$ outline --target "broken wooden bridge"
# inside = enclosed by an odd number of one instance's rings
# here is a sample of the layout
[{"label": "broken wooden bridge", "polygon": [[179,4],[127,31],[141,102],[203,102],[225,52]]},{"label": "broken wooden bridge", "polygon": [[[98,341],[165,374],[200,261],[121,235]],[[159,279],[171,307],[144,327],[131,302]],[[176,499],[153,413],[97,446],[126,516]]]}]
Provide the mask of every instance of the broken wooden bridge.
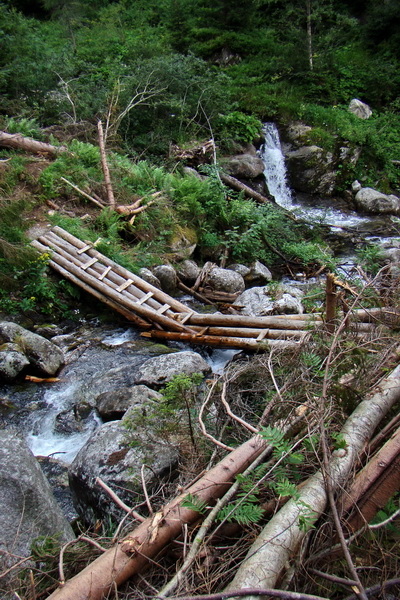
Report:
[{"label": "broken wooden bridge", "polygon": [[[252,317],[242,315],[206,314],[198,313],[98,252],[92,243],[84,242],[57,226],[31,243],[37,250],[50,255],[49,265],[63,276],[121,314],[129,321],[143,330],[142,336],[165,340],[178,340],[193,344],[198,344],[223,348],[235,348],[251,351],[265,351],[273,347],[294,347],[299,345],[312,328],[323,325],[322,315],[284,315]],[[367,330],[371,323],[357,323],[358,330]]]}]

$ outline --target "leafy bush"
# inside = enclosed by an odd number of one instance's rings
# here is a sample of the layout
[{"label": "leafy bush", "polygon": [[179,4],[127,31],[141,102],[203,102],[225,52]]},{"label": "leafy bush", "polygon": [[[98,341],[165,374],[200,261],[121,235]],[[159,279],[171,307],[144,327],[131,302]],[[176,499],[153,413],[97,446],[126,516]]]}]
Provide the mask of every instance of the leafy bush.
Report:
[{"label": "leafy bush", "polygon": [[251,115],[247,115],[239,111],[235,111],[221,116],[219,119],[217,134],[218,138],[225,142],[230,139],[234,141],[248,143],[252,143],[255,139],[259,137],[262,129],[262,124],[260,120]]}]

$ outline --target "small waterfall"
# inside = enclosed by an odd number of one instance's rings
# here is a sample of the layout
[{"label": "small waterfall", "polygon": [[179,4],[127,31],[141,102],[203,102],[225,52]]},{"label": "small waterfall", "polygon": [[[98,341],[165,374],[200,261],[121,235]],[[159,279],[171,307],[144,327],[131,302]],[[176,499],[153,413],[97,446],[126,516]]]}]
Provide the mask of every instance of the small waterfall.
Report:
[{"label": "small waterfall", "polygon": [[292,193],[287,183],[287,175],[284,156],[283,155],[278,131],[274,123],[265,123],[263,127],[263,132],[265,141],[259,152],[261,158],[264,162],[265,167],[264,174],[269,191],[279,205],[288,208],[292,205]]}]

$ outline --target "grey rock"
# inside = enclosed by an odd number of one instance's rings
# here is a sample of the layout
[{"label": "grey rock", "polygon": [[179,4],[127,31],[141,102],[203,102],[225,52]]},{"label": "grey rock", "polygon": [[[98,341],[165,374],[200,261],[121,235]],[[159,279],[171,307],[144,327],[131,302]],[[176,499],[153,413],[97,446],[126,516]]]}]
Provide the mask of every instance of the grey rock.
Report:
[{"label": "grey rock", "polygon": [[235,300],[234,305],[238,305],[242,306],[241,314],[249,316],[260,316],[274,314],[288,314],[293,313],[298,314],[302,314],[304,310],[301,301],[302,296],[304,295],[302,291],[287,285],[280,285],[272,290],[267,286],[250,288],[244,292]]},{"label": "grey rock", "polygon": [[134,406],[141,406],[151,401],[156,401],[162,399],[162,395],[144,385],[137,385],[137,386],[122,388],[100,394],[96,400],[96,407],[101,417],[105,420],[115,420],[122,417],[127,410]]},{"label": "grey rock", "polygon": [[17,345],[22,353],[29,359],[30,364],[42,374],[50,376],[54,375],[64,363],[64,354],[60,348],[48,340],[37,334],[33,333],[14,323],[4,321],[0,323],[0,343],[11,342]]},{"label": "grey rock", "polygon": [[54,431],[62,434],[69,435],[83,431],[83,425],[77,417],[74,407],[66,410],[59,413],[56,417],[54,427]]},{"label": "grey rock", "polygon": [[255,261],[251,266],[250,271],[245,277],[245,281],[248,282],[255,283],[253,282],[266,283],[272,281],[272,274],[268,268],[265,265],[258,261]]},{"label": "grey rock", "polygon": [[145,433],[140,427],[135,431],[129,431],[121,421],[111,421],[98,428],[77,455],[69,469],[69,481],[76,510],[86,523],[93,524],[98,518],[108,521],[110,517],[118,522],[125,515],[96,482],[97,476],[112,489],[128,506],[134,506],[144,500],[140,474],[143,463],[152,468],[145,470],[146,487],[150,493],[162,478],[167,479],[176,468],[179,454],[177,446],[163,441],[155,432],[153,436],[147,427]]},{"label": "grey rock", "polygon": [[137,382],[152,387],[159,387],[170,381],[175,376],[181,374],[191,375],[195,373],[201,373],[205,375],[211,371],[209,364],[204,360],[200,354],[192,351],[186,351],[152,358],[145,362],[139,369],[137,373]]},{"label": "grey rock", "polygon": [[188,259],[183,261],[178,265],[177,270],[178,275],[180,279],[181,279],[185,282],[190,284],[195,282],[200,272],[200,267],[192,260]]},{"label": "grey rock", "polygon": [[159,289],[161,289],[161,285],[160,281],[149,269],[145,268],[141,268],[139,271],[139,276],[146,281]]},{"label": "grey rock", "polygon": [[336,170],[333,164],[333,158],[332,154],[315,145],[303,146],[297,149],[286,151],[285,156],[291,186],[296,190],[312,194],[316,193],[328,195],[332,194],[336,183]]},{"label": "grey rock", "polygon": [[229,269],[223,269],[219,267],[213,267],[207,278],[207,284],[215,290],[223,292],[231,293],[242,292],[245,288],[244,278],[238,273]]},{"label": "grey rock", "polygon": [[225,167],[226,171],[231,175],[238,178],[249,179],[253,179],[262,175],[265,167],[262,159],[252,154],[248,153],[231,157],[226,161]]},{"label": "grey rock", "polygon": [[20,556],[25,557],[30,556],[30,550],[33,540],[39,536],[54,536],[58,534],[62,542],[71,540],[75,537],[71,528],[64,516],[52,493],[50,486],[43,473],[38,462],[33,455],[24,441],[10,431],[2,430],[0,434],[0,524],[1,530],[0,549],[6,552],[0,552],[0,566],[2,570],[17,562]]},{"label": "grey rock", "polygon": [[20,374],[22,370],[30,364],[28,359],[20,350],[16,344],[6,343],[0,346],[0,379],[8,382],[13,380]]},{"label": "grey rock", "polygon": [[362,119],[368,119],[372,115],[372,111],[369,105],[363,102],[358,99],[352,99],[350,103],[348,108],[349,112]]},{"label": "grey rock", "polygon": [[172,294],[176,291],[177,285],[177,278],[175,270],[171,265],[162,265],[154,267],[153,272],[154,274],[160,282],[162,290],[167,293]]},{"label": "grey rock", "polygon": [[375,214],[392,214],[396,215],[400,214],[400,199],[394,195],[386,195],[372,188],[362,188],[357,193],[355,197],[355,202],[358,209],[365,212]]},{"label": "grey rock", "polygon": [[354,193],[355,193],[359,192],[362,188],[362,187],[361,183],[357,180],[356,180],[352,183],[351,188]]},{"label": "grey rock", "polygon": [[227,267],[228,269],[233,271],[239,274],[244,278],[248,275],[250,274],[251,270],[250,268],[244,265],[240,264],[232,264]]}]

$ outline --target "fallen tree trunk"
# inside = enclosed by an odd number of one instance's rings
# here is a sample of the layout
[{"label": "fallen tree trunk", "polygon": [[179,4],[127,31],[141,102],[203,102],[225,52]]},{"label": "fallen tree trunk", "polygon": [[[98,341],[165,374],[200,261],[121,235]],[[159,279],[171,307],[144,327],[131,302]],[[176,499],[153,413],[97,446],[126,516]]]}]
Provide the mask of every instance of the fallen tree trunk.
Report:
[{"label": "fallen tree trunk", "polygon": [[24,136],[20,133],[10,134],[0,130],[0,146],[8,147],[15,149],[19,149],[36,154],[50,154],[51,156],[55,156],[68,150],[64,145],[59,147],[46,143],[37,141],[31,138]]},{"label": "fallen tree trunk", "polygon": [[257,192],[248,186],[231,176],[224,174],[220,174],[221,181],[225,184],[234,189],[238,191],[243,191],[245,195],[252,198],[261,203],[267,204],[268,203],[274,203],[279,209],[279,205],[276,204],[274,200],[263,195]]},{"label": "fallen tree trunk", "polygon": [[[327,503],[327,494],[323,471],[319,470],[301,489],[299,498],[290,500],[269,522],[250,549],[232,581],[226,591],[255,587],[264,588],[275,587],[292,560],[306,534],[325,510]],[[343,486],[360,454],[373,433],[375,428],[390,409],[400,398],[400,387],[399,383],[400,364],[392,372],[389,376],[382,380],[360,404],[348,419],[342,429],[341,434],[347,446],[334,452],[329,463],[329,473],[325,475],[330,479],[332,490],[338,490]]]},{"label": "fallen tree trunk", "polygon": [[199,513],[182,506],[182,501],[189,493],[208,504],[224,494],[234,481],[236,475],[244,471],[267,446],[266,442],[256,435],[226,456],[223,460],[183,493],[165,506],[162,510],[148,518],[115,546],[104,553],[77,575],[68,581],[49,596],[49,600],[99,600],[106,596],[108,592],[142,570],[150,563],[149,559],[156,556],[166,545],[171,540],[180,534],[184,525],[198,521]]},{"label": "fallen tree trunk", "polygon": [[264,352],[272,348],[287,349],[298,348],[301,340],[297,341],[273,339],[263,339],[262,341],[252,340],[248,338],[221,336],[194,334],[183,332],[174,332],[158,330],[152,330],[141,333],[141,337],[146,337],[165,340],[183,341],[188,344],[213,346],[221,348],[239,349],[254,352]]}]

